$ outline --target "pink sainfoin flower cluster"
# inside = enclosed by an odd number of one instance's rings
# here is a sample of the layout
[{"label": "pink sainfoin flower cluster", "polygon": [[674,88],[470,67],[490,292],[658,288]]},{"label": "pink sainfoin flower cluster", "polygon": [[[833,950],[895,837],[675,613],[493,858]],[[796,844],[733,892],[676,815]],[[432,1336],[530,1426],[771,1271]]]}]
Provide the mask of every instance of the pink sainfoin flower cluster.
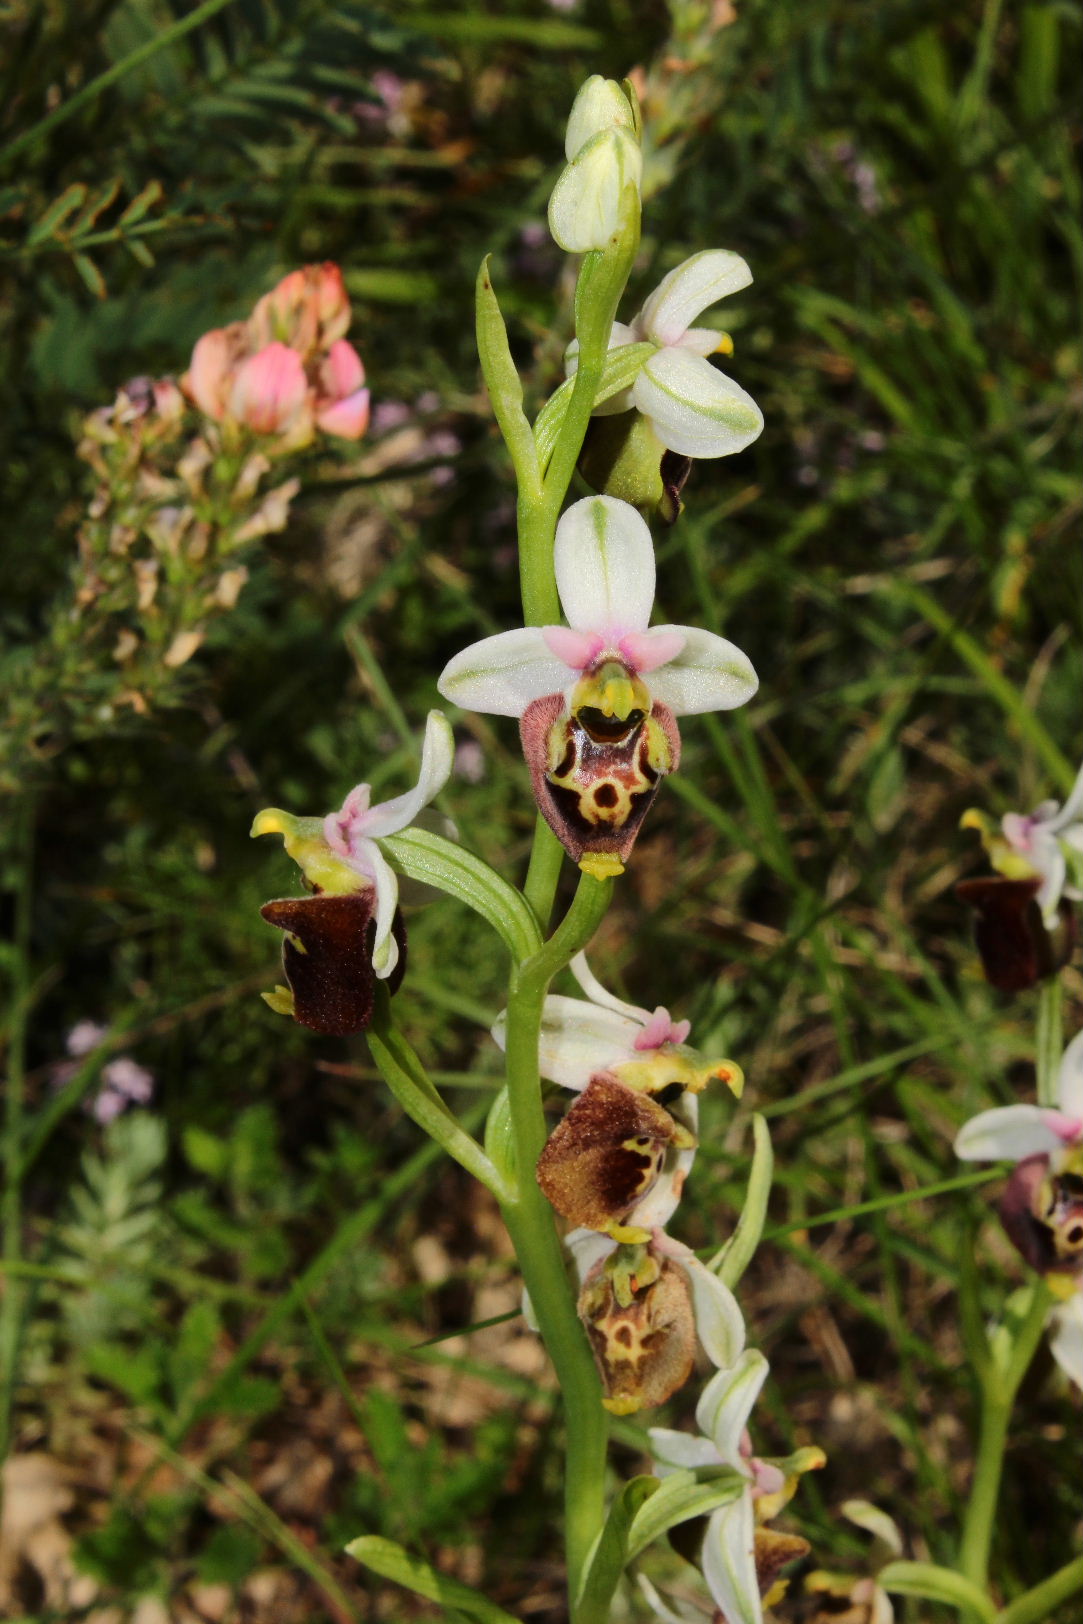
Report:
[{"label": "pink sainfoin flower cluster", "polygon": [[274,437],[278,453],[305,448],[319,431],[349,439],[360,439],[369,424],[370,403],[362,360],[345,336],[350,323],[350,307],[340,268],[331,262],[292,271],[258,302],[248,320],[209,331],[196,343],[189,370],[181,381],[186,394],[199,409],[225,428],[245,428],[260,436]]}]

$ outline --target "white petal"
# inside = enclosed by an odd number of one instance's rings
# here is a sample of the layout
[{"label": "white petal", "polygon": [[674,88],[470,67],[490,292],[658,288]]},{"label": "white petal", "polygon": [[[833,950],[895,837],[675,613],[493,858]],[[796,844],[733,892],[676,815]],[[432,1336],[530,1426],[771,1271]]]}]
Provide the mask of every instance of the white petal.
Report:
[{"label": "white petal", "polygon": [[1047,1123],[1048,1113],[1042,1108],[1028,1103],[984,1111],[963,1124],[954,1142],[955,1155],[965,1160],[986,1161],[1008,1160],[1018,1161],[1036,1153],[1048,1153],[1062,1148],[1063,1140]]},{"label": "white petal", "polygon": [[1068,1045],[1063,1054],[1058,1073],[1058,1104],[1061,1111],[1071,1118],[1083,1118],[1083,1031],[1082,1029]]},{"label": "white petal", "polygon": [[693,1258],[684,1264],[692,1287],[694,1315],[698,1339],[711,1362],[720,1368],[727,1369],[733,1366],[741,1355],[745,1340],[745,1325],[735,1297],[726,1285],[704,1265]]},{"label": "white petal", "polygon": [[651,1012],[639,1006],[631,1005],[610,992],[599,982],[590,969],[585,951],[581,951],[570,960],[569,969],[588,999],[598,1007],[611,1010],[626,1017],[639,1025],[644,1025],[651,1019]]},{"label": "white petal", "polygon": [[709,361],[678,346],[661,349],[645,361],[633,386],[633,399],[638,410],[649,419],[660,441],[671,450],[690,457],[713,458],[740,452],[757,438],[763,429],[763,415],[751,396],[734,381],[711,365]]},{"label": "white petal", "polygon": [[392,926],[398,903],[398,884],[397,877],[374,841],[362,840],[356,844],[362,849],[365,860],[370,863],[376,891],[376,928],[372,961],[377,978],[385,979],[392,973],[398,963],[399,949],[392,932]]},{"label": "white petal", "polygon": [[645,630],[654,599],[655,565],[653,542],[647,524],[632,506],[616,498],[596,495],[576,502],[561,518],[556,531],[554,561],[558,591],[568,622],[575,630],[601,633]]},{"label": "white petal", "polygon": [[627,185],[639,186],[642,172],[642,154],[634,138],[622,129],[608,128],[593,136],[562,171],[551,194],[548,209],[549,227],[554,240],[569,253],[605,249],[619,226],[621,197]]},{"label": "white petal", "polygon": [[719,301],[749,285],[753,278],[747,263],[736,253],[723,250],[704,250],[692,256],[666,275],[644,305],[635,324],[656,343],[667,345],[677,342],[699,314]]},{"label": "white petal", "polygon": [[1050,1349],[1058,1363],[1072,1381],[1083,1389],[1083,1287],[1062,1307],[1054,1308],[1049,1316],[1050,1338]]},{"label": "white petal", "polygon": [[740,1454],[740,1442],[753,1407],[769,1372],[768,1360],[757,1349],[746,1349],[731,1368],[719,1370],[705,1388],[697,1406],[696,1421],[702,1432],[711,1438],[722,1462],[742,1472],[748,1472]]},{"label": "white petal", "polygon": [[655,1464],[655,1475],[662,1478],[682,1469],[694,1469],[700,1467],[716,1467],[723,1463],[710,1439],[664,1428],[649,1428],[651,1456]]},{"label": "white petal", "polygon": [[1060,832],[1069,824],[1083,817],[1083,768],[1082,766],[1067,800],[1049,821],[1048,826],[1051,832]]},{"label": "white petal", "polygon": [[732,345],[726,343],[724,334],[716,329],[702,328],[688,328],[677,342],[678,347],[705,358],[715,354],[731,353]]},{"label": "white petal", "polygon": [[1034,867],[1042,876],[1042,883],[1035,899],[1042,913],[1043,920],[1047,927],[1053,927],[1067,878],[1067,861],[1056,836],[1047,835],[1044,831],[1036,830],[1032,839],[1032,848],[1028,856]]},{"label": "white petal", "polygon": [[754,1556],[755,1524],[751,1492],[746,1492],[737,1500],[715,1511],[710,1517],[702,1551],[703,1572],[712,1596],[729,1624],[762,1624],[763,1617]]},{"label": "white petal", "polygon": [[758,690],[758,678],[748,657],[731,642],[703,629],[669,625],[651,629],[657,632],[678,632],[685,637],[684,647],[674,659],[652,672],[646,680],[652,697],[664,703],[678,716],[735,708],[748,702]]},{"label": "white petal", "polygon": [[610,127],[623,128],[630,132],[634,131],[634,121],[630,104],[624,92],[616,81],[594,74],[583,83],[576,95],[567,123],[565,150],[569,162],[597,134]]},{"label": "white petal", "polygon": [[653,1613],[666,1624],[705,1624],[705,1614],[695,1609],[682,1607],[678,1610],[669,1606],[661,1597],[653,1585],[645,1575],[639,1574],[636,1581]]},{"label": "white petal", "polygon": [[524,627],[495,635],[470,645],[449,661],[438,680],[437,687],[443,697],[465,709],[506,716],[520,716],[533,700],[563,691],[573,674],[565,664],[553,657],[539,627]]},{"label": "white petal", "polygon": [[455,746],[451,726],[441,711],[433,709],[428,715],[422,750],[422,759],[418,782],[413,790],[371,808],[359,818],[358,833],[373,840],[397,833],[412,823],[420,811],[440,793],[446,783],[452,768]]},{"label": "white petal", "polygon": [[[615,1063],[635,1057],[634,1039],[642,1027],[617,1013],[600,1009],[586,1001],[558,995],[548,995],[544,1005],[539,1047],[539,1066],[542,1077],[574,1091],[584,1090],[593,1073],[607,1069]],[[492,1028],[493,1038],[503,1050],[506,1042],[506,1015],[502,1013]]]}]

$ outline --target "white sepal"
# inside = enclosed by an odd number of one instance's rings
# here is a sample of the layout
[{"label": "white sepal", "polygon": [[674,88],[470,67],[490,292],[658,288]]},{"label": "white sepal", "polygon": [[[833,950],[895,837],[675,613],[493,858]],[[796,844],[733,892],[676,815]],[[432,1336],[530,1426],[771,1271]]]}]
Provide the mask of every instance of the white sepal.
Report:
[{"label": "white sepal", "polygon": [[422,758],[418,782],[413,790],[370,808],[361,818],[361,831],[365,838],[378,839],[400,832],[414,821],[422,809],[440,793],[449,778],[453,762],[455,745],[451,726],[441,711],[434,709],[428,715],[422,750]]},{"label": "white sepal", "polygon": [[1050,1349],[1057,1362],[1071,1381],[1083,1390],[1083,1284],[1065,1305],[1052,1309],[1048,1321],[1050,1329]]},{"label": "white sepal", "polygon": [[723,1464],[714,1445],[709,1438],[670,1429],[653,1427],[648,1430],[652,1458],[655,1464],[655,1475],[661,1478],[670,1475],[677,1470],[717,1466]]},{"label": "white sepal", "polygon": [[650,420],[661,442],[674,452],[695,458],[714,458],[739,452],[760,436],[764,425],[762,413],[750,395],[733,380],[712,366],[708,360],[677,344],[654,352],[644,363],[631,390],[635,407]]},{"label": "white sepal", "polygon": [[[539,1066],[542,1077],[577,1092],[585,1088],[592,1075],[634,1055],[634,1039],[641,1027],[627,1018],[582,1000],[558,995],[548,995],[543,1008],[539,1050]],[[506,1015],[502,1013],[492,1028],[492,1036],[502,1050],[506,1044]]]},{"label": "white sepal", "polygon": [[753,278],[747,263],[738,254],[724,250],[704,250],[690,257],[665,276],[645,303],[634,324],[638,331],[659,345],[679,344],[696,317],[722,299],[750,285]]},{"label": "white sepal", "polygon": [[1062,1148],[1063,1140],[1049,1123],[1050,1111],[1028,1103],[985,1111],[968,1120],[961,1128],[954,1142],[955,1153],[960,1159],[977,1161],[1020,1160],[1035,1154],[1053,1152]]},{"label": "white sepal", "polygon": [[573,629],[589,632],[645,630],[648,624],[655,591],[655,564],[653,542],[647,524],[632,506],[614,497],[595,496],[578,501],[564,513],[556,529],[554,564],[559,595],[566,616]]},{"label": "white sepal", "polygon": [[759,680],[748,657],[729,641],[703,629],[669,625],[651,629],[656,632],[678,632],[684,635],[684,644],[679,654],[649,675],[649,686],[652,697],[664,703],[678,716],[735,708],[748,702],[758,690]]},{"label": "white sepal", "polygon": [[697,1406],[696,1421],[702,1433],[711,1438],[721,1462],[747,1474],[748,1468],[740,1453],[740,1442],[753,1407],[769,1372],[768,1361],[758,1349],[746,1349],[730,1369],[720,1369],[705,1388]]},{"label": "white sepal", "polygon": [[548,219],[552,237],[564,251],[578,253],[605,249],[619,228],[621,200],[626,187],[633,184],[638,191],[642,173],[642,155],[635,138],[624,129],[609,127],[591,137],[561,172],[549,200]]},{"label": "white sepal", "polygon": [[712,1596],[728,1624],[762,1624],[763,1617],[754,1556],[755,1522],[751,1492],[746,1492],[737,1500],[715,1511],[710,1517],[702,1549],[703,1572]]},{"label": "white sepal", "polygon": [[569,668],[552,654],[539,628],[524,627],[497,634],[470,645],[450,660],[438,679],[437,688],[444,698],[464,708],[490,714],[519,717],[532,701],[563,690],[571,675]]},{"label": "white sepal", "polygon": [[565,148],[566,157],[570,162],[594,136],[609,128],[619,128],[634,133],[634,121],[631,108],[626,95],[617,82],[597,74],[590,76],[578,90],[567,123]]},{"label": "white sepal", "polygon": [[1058,1073],[1058,1106],[1067,1117],[1083,1119],[1083,1029],[1067,1045],[1061,1060]]},{"label": "white sepal", "polygon": [[373,967],[378,978],[385,979],[390,976],[398,963],[399,949],[391,930],[398,901],[398,878],[375,843],[365,841],[365,862],[370,865],[376,893],[376,927],[372,959]]},{"label": "white sepal", "polygon": [[716,1275],[692,1256],[681,1265],[686,1269],[692,1289],[694,1314],[697,1336],[707,1356],[715,1366],[724,1369],[732,1367],[740,1356],[744,1347],[746,1331],[740,1309],[732,1292]]}]

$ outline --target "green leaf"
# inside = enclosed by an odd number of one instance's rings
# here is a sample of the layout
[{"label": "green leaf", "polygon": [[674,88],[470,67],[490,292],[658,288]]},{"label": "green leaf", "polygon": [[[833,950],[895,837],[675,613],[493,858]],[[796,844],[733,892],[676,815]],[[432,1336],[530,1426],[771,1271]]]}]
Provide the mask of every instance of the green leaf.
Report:
[{"label": "green leaf", "polygon": [[753,1257],[762,1236],[772,1181],[774,1160],[769,1130],[765,1118],[757,1112],[752,1118],[754,1148],[745,1202],[734,1233],[726,1244],[708,1265],[731,1290],[735,1288]]},{"label": "green leaf", "polygon": [[740,1497],[746,1486],[745,1479],[733,1470],[725,1469],[707,1481],[700,1481],[693,1471],[681,1469],[661,1479],[658,1489],[639,1509],[634,1517],[628,1535],[625,1562],[632,1561],[673,1526],[695,1517],[705,1516]]},{"label": "green leaf", "polygon": [[628,1539],[635,1517],[661,1486],[661,1480],[649,1475],[639,1475],[625,1484],[614,1500],[586,1564],[575,1613],[577,1624],[607,1624],[613,1595],[628,1558]]},{"label": "green leaf", "polygon": [[88,190],[84,183],[75,183],[67,188],[47,209],[28,234],[26,241],[26,247],[33,247],[53,236],[60,225],[85,202]]},{"label": "green leaf", "polygon": [[77,253],[72,256],[75,267],[86,286],[95,297],[104,300],[107,296],[107,289],[103,277],[95,264],[86,254]]},{"label": "green leaf", "polygon": [[346,1553],[360,1562],[371,1571],[398,1584],[424,1598],[459,1611],[478,1624],[518,1624],[513,1616],[460,1582],[439,1573],[427,1563],[410,1555],[395,1542],[379,1536],[361,1536],[345,1546]]},{"label": "green leaf", "polygon": [[[595,407],[632,385],[644,363],[658,349],[655,344],[645,342],[621,346],[607,354],[601,381],[595,392],[593,403]],[[534,434],[539,461],[543,469],[548,465],[567,411],[575,381],[574,376],[567,379],[546,402],[535,423]]]},{"label": "green leaf", "polygon": [[117,221],[118,227],[124,229],[137,223],[164,197],[164,191],[160,182],[154,178],[128,204]]},{"label": "green leaf", "polygon": [[489,922],[518,962],[531,956],[541,947],[541,937],[535,918],[524,898],[485,862],[443,837],[414,827],[377,842],[398,871],[412,879],[419,880],[463,901]]},{"label": "green leaf", "polygon": [[881,1569],[877,1580],[886,1591],[896,1594],[913,1596],[951,1606],[960,1611],[970,1611],[985,1624],[991,1624],[996,1616],[996,1609],[987,1594],[971,1581],[953,1570],[922,1562],[894,1562]]},{"label": "green leaf", "polygon": [[538,456],[531,428],[523,410],[523,394],[521,381],[511,355],[505,324],[491,280],[490,269],[491,256],[486,256],[478,271],[475,294],[477,346],[483,374],[495,416],[512,460],[520,492],[536,501],[540,492],[541,478]]}]

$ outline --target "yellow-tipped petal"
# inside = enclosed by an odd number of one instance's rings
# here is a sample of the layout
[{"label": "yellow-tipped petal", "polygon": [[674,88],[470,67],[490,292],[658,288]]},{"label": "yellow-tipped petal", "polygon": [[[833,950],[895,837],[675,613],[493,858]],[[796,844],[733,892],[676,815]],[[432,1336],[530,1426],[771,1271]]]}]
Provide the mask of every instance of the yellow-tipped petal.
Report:
[{"label": "yellow-tipped petal", "polygon": [[734,344],[731,336],[727,333],[723,332],[719,334],[718,342],[714,349],[713,353],[725,356],[731,356],[734,352]]},{"label": "yellow-tipped petal", "polygon": [[984,836],[993,832],[990,820],[986,814],[977,808],[969,808],[962,815],[959,822],[959,829],[974,829]]},{"label": "yellow-tipped petal", "polygon": [[287,853],[301,870],[309,884],[316,890],[329,894],[352,894],[362,891],[372,883],[370,879],[356,871],[331,851],[324,835],[324,819],[316,817],[299,817],[278,808],[262,809],[256,816],[251,827],[251,837],[273,834],[281,835]]}]

